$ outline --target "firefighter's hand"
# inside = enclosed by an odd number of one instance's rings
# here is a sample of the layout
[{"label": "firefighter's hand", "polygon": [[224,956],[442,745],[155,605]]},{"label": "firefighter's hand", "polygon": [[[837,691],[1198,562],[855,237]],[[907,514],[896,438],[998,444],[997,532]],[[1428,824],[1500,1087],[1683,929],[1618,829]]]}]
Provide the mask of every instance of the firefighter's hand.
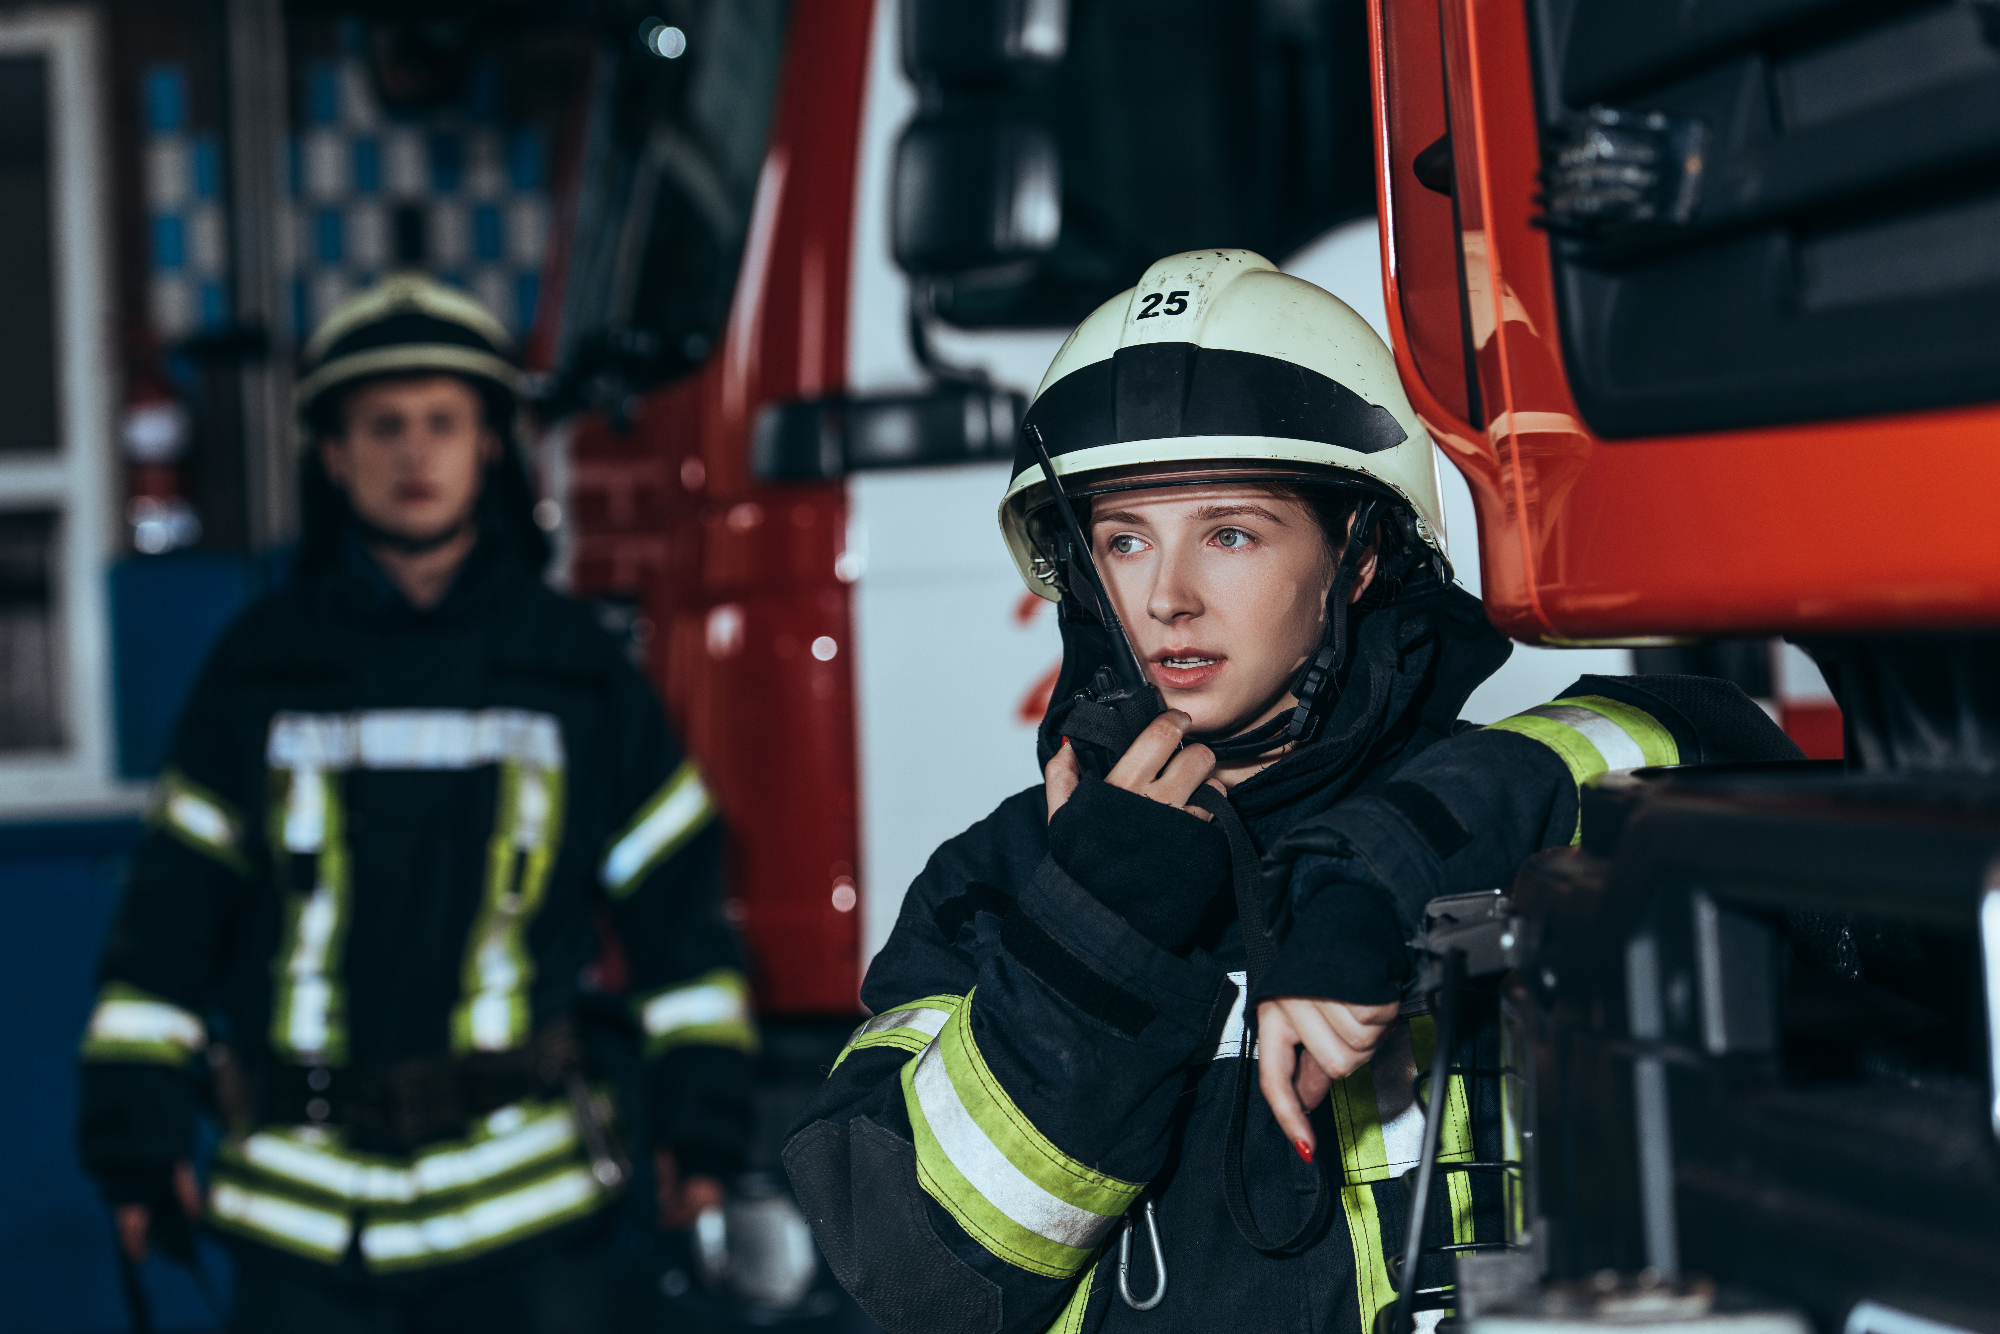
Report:
[{"label": "firefighter's hand", "polygon": [[1398,1017],[1398,1004],[1365,1005],[1301,997],[1283,997],[1261,1002],[1257,1008],[1260,1088],[1278,1123],[1304,1159],[1310,1161],[1317,1141],[1308,1119],[1309,1111],[1327,1097],[1332,1080],[1346,1077],[1365,1064]]},{"label": "firefighter's hand", "polygon": [[690,1174],[682,1178],[674,1153],[665,1149],[655,1149],[655,1164],[659,1226],[668,1230],[683,1230],[692,1226],[697,1215],[707,1210],[720,1207],[724,1198],[723,1184],[715,1177],[701,1174]]},{"label": "firefighter's hand", "polygon": [[[123,1204],[114,1209],[114,1222],[120,1245],[126,1256],[135,1264],[145,1260],[149,1247],[148,1234],[152,1223],[151,1208],[144,1204]],[[182,1161],[175,1165],[172,1178],[173,1190],[181,1208],[189,1220],[197,1220],[202,1214],[202,1200],[199,1184],[190,1162]]]},{"label": "firefighter's hand", "polygon": [[[1105,777],[1108,783],[1176,808],[1205,821],[1212,819],[1208,811],[1188,804],[1190,797],[1214,773],[1214,753],[1199,743],[1181,749],[1181,743],[1192,723],[1191,715],[1170,709],[1152,720]],[[1045,792],[1049,818],[1077,791],[1082,775],[1073,747],[1065,740],[1045,772]]]}]

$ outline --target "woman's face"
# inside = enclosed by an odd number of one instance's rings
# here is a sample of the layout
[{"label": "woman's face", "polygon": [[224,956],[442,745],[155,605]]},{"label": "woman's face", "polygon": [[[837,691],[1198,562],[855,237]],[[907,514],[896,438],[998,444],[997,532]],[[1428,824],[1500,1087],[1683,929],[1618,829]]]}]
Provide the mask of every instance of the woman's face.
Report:
[{"label": "woman's face", "polygon": [[[1134,647],[1169,706],[1191,715],[1193,734],[1222,739],[1260,724],[1294,703],[1288,685],[1319,641],[1335,567],[1319,524],[1308,506],[1250,483],[1168,487],[1110,494],[1093,502],[1091,538],[1095,556]],[[1372,574],[1372,559],[1357,582],[1357,597]]]}]

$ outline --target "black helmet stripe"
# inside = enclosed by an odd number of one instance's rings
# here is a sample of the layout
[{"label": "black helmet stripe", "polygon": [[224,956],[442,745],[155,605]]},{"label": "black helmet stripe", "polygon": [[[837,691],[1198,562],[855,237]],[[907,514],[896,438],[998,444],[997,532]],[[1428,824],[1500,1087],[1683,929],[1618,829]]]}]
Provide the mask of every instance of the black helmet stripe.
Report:
[{"label": "black helmet stripe", "polygon": [[[1388,408],[1370,402],[1328,376],[1283,358],[1229,349],[1203,348],[1191,343],[1165,342],[1119,348],[1111,358],[1081,368],[1052,384],[1029,409],[1024,421],[1039,426],[1052,457],[1115,443],[1194,436],[1251,436],[1312,441],[1368,455],[1392,449],[1406,441],[1407,433]],[[1020,444],[1014,463],[1014,475],[1037,466],[1031,450]]]}]

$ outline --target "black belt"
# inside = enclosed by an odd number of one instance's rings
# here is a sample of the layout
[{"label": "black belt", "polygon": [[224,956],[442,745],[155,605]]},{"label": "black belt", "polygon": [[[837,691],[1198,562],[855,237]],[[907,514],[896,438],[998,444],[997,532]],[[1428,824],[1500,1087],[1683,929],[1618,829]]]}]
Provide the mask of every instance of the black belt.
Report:
[{"label": "black belt", "polygon": [[472,1120],[526,1098],[563,1094],[570,1076],[580,1067],[576,1036],[568,1021],[545,1026],[526,1046],[506,1052],[485,1052],[343,1068],[273,1065],[250,1071],[251,1119],[260,1124],[325,1125],[343,1128],[351,1148],[382,1153],[405,1153],[426,1144],[462,1136]]}]

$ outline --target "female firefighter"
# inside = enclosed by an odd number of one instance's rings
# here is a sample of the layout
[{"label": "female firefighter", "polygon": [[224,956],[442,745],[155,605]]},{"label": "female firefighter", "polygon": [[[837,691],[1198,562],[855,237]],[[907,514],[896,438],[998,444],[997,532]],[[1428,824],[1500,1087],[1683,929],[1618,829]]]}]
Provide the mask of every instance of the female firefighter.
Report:
[{"label": "female firefighter", "polygon": [[[308,346],[298,399],[310,444],[302,463],[303,540],[293,582],[247,611],[220,641],[186,707],[145,842],[103,955],[101,996],[83,1042],[81,1152],[113,1205],[127,1254],[141,1255],[149,1231],[197,1211],[236,1244],[236,1329],[585,1331],[604,1327],[609,1222],[627,1172],[579,1041],[579,977],[608,925],[623,943],[633,1020],[645,1046],[648,1117],[633,1146],[655,1150],[667,1221],[712,1202],[747,1141],[747,1050],[755,1044],[737,945],[721,911],[721,830],[697,769],[681,755],[654,693],[588,609],[542,584],[547,554],[513,436],[518,407],[506,333],[475,301],[418,276],[395,276],[336,309]],[[207,1046],[228,1131],[204,1203],[187,1170],[194,1091],[188,1063]]]},{"label": "female firefighter", "polygon": [[[1504,884],[1525,854],[1573,838],[1581,779],[1610,767],[1732,756],[1727,729],[1768,742],[1776,730],[1734,686],[1685,678],[1585,679],[1564,700],[1483,730],[1456,721],[1462,702],[1510,651],[1444,564],[1432,448],[1400,388],[1389,350],[1343,302],[1246,251],[1171,256],[1084,321],[1056,357],[1028,414],[1000,525],[1028,587],[1059,604],[1064,666],[1038,741],[1046,778],[934,853],[862,991],[872,1012],[789,1137],[785,1163],[824,1253],[839,1279],[890,1334],[1115,1330],[1368,1331],[1396,1293],[1387,1256],[1401,1250],[1408,1207],[1399,1177],[1418,1157],[1412,1084],[1436,1031],[1404,998],[1406,941],[1431,896]],[[1448,1171],[1432,1202],[1420,1289],[1450,1281],[1446,1244],[1500,1239],[1501,1188],[1490,1174]],[[1498,1158],[1497,1090],[1475,1075],[1453,1076],[1442,1113],[1442,1161]],[[1279,901],[1239,912],[1261,856]],[[1466,1070],[1493,1065],[1489,1031],[1460,1050]],[[1243,1039],[1246,990],[1262,1055]],[[1283,946],[1253,920],[1270,910]],[[1244,1059],[1260,1060],[1255,1097]]]}]

